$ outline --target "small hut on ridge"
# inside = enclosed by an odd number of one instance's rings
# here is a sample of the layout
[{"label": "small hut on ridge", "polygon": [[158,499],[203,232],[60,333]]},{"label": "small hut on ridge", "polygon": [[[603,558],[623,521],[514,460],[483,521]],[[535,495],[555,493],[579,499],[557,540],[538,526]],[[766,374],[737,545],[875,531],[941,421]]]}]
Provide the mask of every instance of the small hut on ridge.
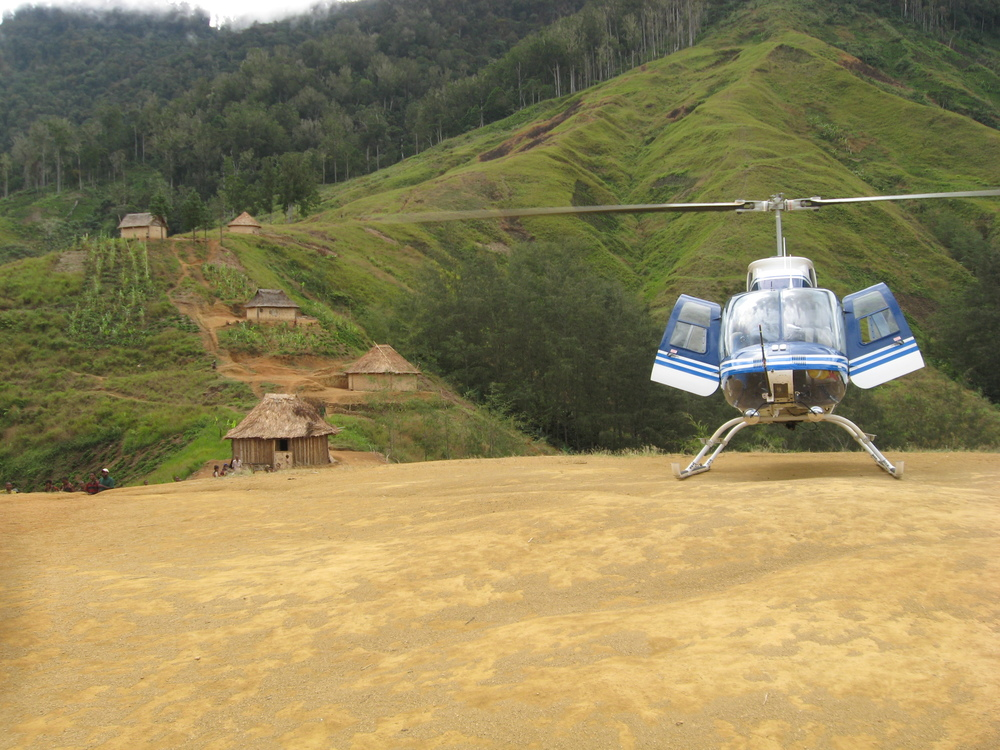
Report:
[{"label": "small hut on ridge", "polygon": [[362,357],[344,370],[348,377],[348,389],[354,391],[376,391],[381,390],[404,391],[418,391],[418,377],[422,372],[398,353],[392,346],[376,344]]},{"label": "small hut on ridge", "polygon": [[258,289],[253,299],[244,304],[247,321],[257,323],[290,323],[294,326],[300,315],[300,307],[289,298],[282,289]]},{"label": "small hut on ridge", "polygon": [[165,239],[168,233],[167,224],[163,218],[149,213],[130,213],[123,218],[118,226],[121,238],[130,238],[152,240]]},{"label": "small hut on ridge", "polygon": [[247,212],[244,212],[227,224],[227,231],[237,234],[248,234],[257,235],[261,234],[261,224]]},{"label": "small hut on ridge", "polygon": [[330,435],[339,433],[340,429],[328,424],[314,406],[294,395],[273,393],[266,394],[261,402],[235,427],[225,435],[225,439],[232,440],[232,457],[239,457],[243,464],[253,466],[269,466],[274,469],[326,464],[330,463],[328,439]]}]

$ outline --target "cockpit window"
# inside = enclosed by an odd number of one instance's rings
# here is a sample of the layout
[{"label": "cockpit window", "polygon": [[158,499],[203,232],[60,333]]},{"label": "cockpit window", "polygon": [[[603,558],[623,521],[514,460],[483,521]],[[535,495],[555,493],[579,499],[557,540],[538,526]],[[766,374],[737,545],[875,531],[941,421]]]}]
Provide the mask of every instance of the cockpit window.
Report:
[{"label": "cockpit window", "polygon": [[726,332],[725,339],[728,353],[752,345],[777,341],[780,337],[780,303],[778,291],[759,291],[745,294],[734,299],[726,317]]},{"label": "cockpit window", "polygon": [[859,324],[862,343],[867,344],[900,331],[899,326],[884,296],[877,289],[857,297],[854,302],[854,314]]},{"label": "cockpit window", "polygon": [[727,355],[748,346],[779,342],[805,342],[841,349],[843,337],[840,310],[836,297],[828,290],[804,288],[750,292],[734,298],[727,311],[724,341]]},{"label": "cockpit window", "polygon": [[761,278],[754,281],[751,291],[780,289],[789,288],[801,288],[810,286],[809,281],[804,277],[780,277],[776,278]]},{"label": "cockpit window", "polygon": [[711,325],[711,307],[705,303],[689,300],[684,303],[678,315],[678,319],[669,343],[673,347],[683,348],[703,355],[707,351],[708,331]]},{"label": "cockpit window", "polygon": [[818,344],[829,347],[837,347],[839,343],[838,336],[840,318],[838,305],[832,295],[823,294],[821,290],[789,290],[781,295],[782,309],[783,341],[800,341]]}]

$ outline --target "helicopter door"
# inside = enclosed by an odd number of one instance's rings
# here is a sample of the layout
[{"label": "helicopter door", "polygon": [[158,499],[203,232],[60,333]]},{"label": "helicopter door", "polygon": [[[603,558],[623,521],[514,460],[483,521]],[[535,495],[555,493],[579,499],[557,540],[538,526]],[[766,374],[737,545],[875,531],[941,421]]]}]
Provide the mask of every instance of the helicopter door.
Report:
[{"label": "helicopter door", "polygon": [[889,289],[883,282],[862,291],[845,297],[843,301],[845,321],[850,381],[862,388],[870,388],[921,368],[924,363],[914,338],[897,303]]},{"label": "helicopter door", "polygon": [[672,312],[657,354],[651,374],[651,380],[702,396],[712,395],[719,386],[719,346],[721,307],[717,304],[685,295],[681,295]]}]

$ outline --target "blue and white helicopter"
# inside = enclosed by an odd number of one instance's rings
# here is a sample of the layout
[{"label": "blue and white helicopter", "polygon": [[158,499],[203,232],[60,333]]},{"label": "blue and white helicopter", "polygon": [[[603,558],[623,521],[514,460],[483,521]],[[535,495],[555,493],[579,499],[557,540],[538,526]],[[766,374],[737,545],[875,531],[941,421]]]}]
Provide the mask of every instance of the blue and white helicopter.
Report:
[{"label": "blue and white helicopter", "polygon": [[702,396],[709,396],[721,387],[726,400],[742,414],[722,424],[685,469],[674,463],[674,473],[681,479],[710,470],[713,461],[739,431],[751,425],[772,423],[831,422],[843,428],[886,472],[897,478],[903,476],[903,462],[892,465],[854,421],[832,413],[844,396],[849,382],[866,390],[919,369],[925,364],[915,339],[891,291],[883,282],[845,297],[841,303],[831,291],[819,287],[812,262],[806,258],[786,255],[781,226],[782,211],[815,210],[828,205],[875,201],[1000,196],[1000,190],[973,191],[832,199],[812,198],[786,201],[780,194],[767,201],[708,204],[701,210],[774,211],[777,225],[777,255],[751,263],[747,272],[747,291],[731,298],[724,308],[715,303],[682,294],[673,309],[652,368],[651,380]]},{"label": "blue and white helicopter", "polygon": [[831,291],[819,287],[811,260],[786,254],[781,220],[784,211],[815,210],[825,206],[880,201],[1000,196],[1000,189],[828,199],[818,197],[790,200],[779,194],[766,201],[586,206],[439,212],[396,216],[391,221],[417,222],[585,214],[682,212],[774,212],[776,219],[777,251],[774,257],[753,261],[748,268],[747,291],[731,298],[724,308],[716,303],[682,294],[672,311],[652,367],[651,380],[701,396],[710,396],[721,387],[727,402],[741,412],[704,441],[704,447],[685,469],[674,463],[674,474],[681,479],[710,470],[713,461],[739,431],[751,425],[775,423],[830,422],[843,428],[884,470],[897,479],[903,475],[903,462],[892,465],[855,422],[833,413],[851,382],[866,390],[924,367],[922,355],[896,300],[883,282],[845,297],[841,303]]}]

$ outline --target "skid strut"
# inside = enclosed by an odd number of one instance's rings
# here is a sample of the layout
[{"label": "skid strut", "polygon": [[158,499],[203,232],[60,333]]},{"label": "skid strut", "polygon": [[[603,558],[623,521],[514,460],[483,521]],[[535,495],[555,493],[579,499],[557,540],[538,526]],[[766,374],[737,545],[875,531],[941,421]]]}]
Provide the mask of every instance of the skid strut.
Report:
[{"label": "skid strut", "polygon": [[802,417],[769,417],[755,414],[731,419],[718,428],[714,434],[704,442],[704,446],[687,467],[681,471],[680,464],[672,464],[673,470],[678,479],[685,479],[691,476],[708,471],[716,458],[725,448],[736,434],[747,426],[764,423],[808,421],[813,422],[830,422],[841,427],[871,456],[878,466],[895,478],[901,478],[904,466],[902,461],[893,466],[872,442],[874,436],[864,432],[852,421],[838,415],[822,413],[811,413]]}]

